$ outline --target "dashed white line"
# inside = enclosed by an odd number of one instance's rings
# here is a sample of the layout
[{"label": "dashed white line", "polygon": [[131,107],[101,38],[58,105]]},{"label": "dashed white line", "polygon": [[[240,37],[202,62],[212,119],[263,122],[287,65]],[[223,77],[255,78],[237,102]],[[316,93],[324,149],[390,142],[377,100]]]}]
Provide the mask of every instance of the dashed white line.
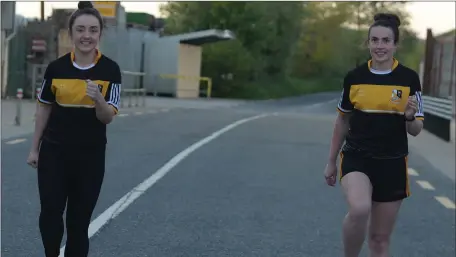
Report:
[{"label": "dashed white line", "polygon": [[[111,220],[117,216],[146,191],[163,177],[177,165],[191,154],[203,146],[218,138],[223,134],[233,129],[242,124],[261,118],[268,116],[269,115],[265,114],[254,116],[248,118],[242,119],[228,125],[197,142],[180,152],[149,177],[130,191],[101,214],[89,225],[88,237],[90,238]],[[60,253],[59,257],[63,257],[65,246],[60,249]]]},{"label": "dashed white line", "polygon": [[418,172],[414,169],[412,168],[408,168],[408,174],[412,176],[419,176]]},{"label": "dashed white line", "polygon": [[434,190],[436,189],[427,181],[423,180],[419,180],[415,182],[422,187],[424,189],[433,191]]},{"label": "dashed white line", "polygon": [[[450,199],[448,197],[442,196],[435,196],[434,198],[447,209],[456,209],[455,203]],[[422,180],[417,180],[416,183],[421,187],[426,190],[434,191],[435,189],[428,181]],[[408,174],[412,176],[419,176],[418,172],[412,168],[408,168]]]},{"label": "dashed white line", "polygon": [[170,110],[168,109],[160,109],[161,112],[168,112]]},{"label": "dashed white line", "polygon": [[128,116],[128,114],[120,114],[117,116],[122,117]]},{"label": "dashed white line", "polygon": [[446,197],[442,196],[436,196],[435,199],[439,202],[445,207],[448,209],[456,209],[455,203],[453,201]]},{"label": "dashed white line", "polygon": [[138,115],[142,115],[144,113],[142,112],[136,112],[133,114]]},{"label": "dashed white line", "polygon": [[26,139],[24,138],[19,138],[21,139],[16,139],[9,141],[8,141],[5,143],[11,145],[21,143],[26,141]]},{"label": "dashed white line", "polygon": [[157,111],[155,110],[150,110],[148,111],[147,112],[147,113],[152,114],[157,113]]}]

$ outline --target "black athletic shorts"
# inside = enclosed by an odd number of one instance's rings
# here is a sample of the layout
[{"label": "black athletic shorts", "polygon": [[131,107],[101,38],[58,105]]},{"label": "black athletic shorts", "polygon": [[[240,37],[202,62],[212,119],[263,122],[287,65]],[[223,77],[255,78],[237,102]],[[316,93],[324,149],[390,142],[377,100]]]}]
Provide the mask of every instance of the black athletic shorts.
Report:
[{"label": "black athletic shorts", "polygon": [[356,171],[366,174],[370,180],[373,188],[372,197],[372,201],[379,202],[391,202],[404,199],[410,196],[410,191],[409,186],[407,157],[392,159],[381,159],[365,158],[346,153],[340,153],[341,159],[339,175],[340,175],[340,181],[348,173]]}]

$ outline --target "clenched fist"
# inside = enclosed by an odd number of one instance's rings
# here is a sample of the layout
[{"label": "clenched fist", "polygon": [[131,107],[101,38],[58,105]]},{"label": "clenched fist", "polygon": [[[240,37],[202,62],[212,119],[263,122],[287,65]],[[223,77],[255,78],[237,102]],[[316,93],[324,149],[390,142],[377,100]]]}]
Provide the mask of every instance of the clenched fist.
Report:
[{"label": "clenched fist", "polygon": [[90,97],[93,101],[98,102],[103,98],[99,86],[90,80],[86,80],[87,84],[86,95]]},{"label": "clenched fist", "polygon": [[36,169],[38,166],[38,162],[39,152],[34,150],[32,150],[29,154],[28,158],[27,159],[27,164]]},{"label": "clenched fist", "polygon": [[405,112],[404,114],[408,119],[412,119],[416,113],[418,109],[417,104],[416,97],[414,96],[409,96],[407,104],[405,108]]}]

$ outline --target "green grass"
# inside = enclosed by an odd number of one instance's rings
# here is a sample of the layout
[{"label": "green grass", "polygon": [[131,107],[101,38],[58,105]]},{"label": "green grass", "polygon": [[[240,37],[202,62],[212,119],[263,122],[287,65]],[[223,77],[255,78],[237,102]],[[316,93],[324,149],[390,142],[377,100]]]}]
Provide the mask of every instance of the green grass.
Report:
[{"label": "green grass", "polygon": [[305,79],[293,78],[288,78],[281,80],[272,80],[252,83],[239,87],[227,97],[236,98],[257,100],[274,99],[322,92],[335,91],[341,90],[342,84],[342,79],[332,78],[309,78]]}]

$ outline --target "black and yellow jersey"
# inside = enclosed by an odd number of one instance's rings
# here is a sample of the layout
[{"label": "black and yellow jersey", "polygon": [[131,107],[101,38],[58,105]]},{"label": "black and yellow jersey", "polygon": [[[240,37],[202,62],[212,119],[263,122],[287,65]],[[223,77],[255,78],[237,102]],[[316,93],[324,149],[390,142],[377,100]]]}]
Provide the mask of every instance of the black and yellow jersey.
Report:
[{"label": "black and yellow jersey", "polygon": [[373,158],[400,158],[408,155],[408,142],[405,117],[404,112],[409,96],[415,95],[417,100],[418,110],[416,114],[416,119],[424,120],[423,105],[421,95],[421,86],[418,74],[395,60],[391,70],[387,72],[374,71],[371,67],[371,61],[368,62],[348,72],[344,79],[343,89],[337,110],[343,114],[352,113],[349,123],[350,127],[342,152],[358,154],[361,156]]},{"label": "black and yellow jersey", "polygon": [[120,100],[121,86],[121,72],[118,64],[114,61],[103,55],[98,51],[97,57],[95,61],[91,66],[84,68],[79,67],[74,61],[74,54],[71,52],[53,61],[48,65],[44,75],[41,91],[38,97],[38,101],[43,104],[51,104],[52,108],[50,116],[46,127],[43,133],[42,139],[52,143],[75,145],[81,145],[106,144],[106,125],[99,121],[96,116],[94,101],[90,97],[86,95],[86,80],[90,79],[99,86],[100,91],[105,98],[106,102],[112,107],[117,115]]}]

